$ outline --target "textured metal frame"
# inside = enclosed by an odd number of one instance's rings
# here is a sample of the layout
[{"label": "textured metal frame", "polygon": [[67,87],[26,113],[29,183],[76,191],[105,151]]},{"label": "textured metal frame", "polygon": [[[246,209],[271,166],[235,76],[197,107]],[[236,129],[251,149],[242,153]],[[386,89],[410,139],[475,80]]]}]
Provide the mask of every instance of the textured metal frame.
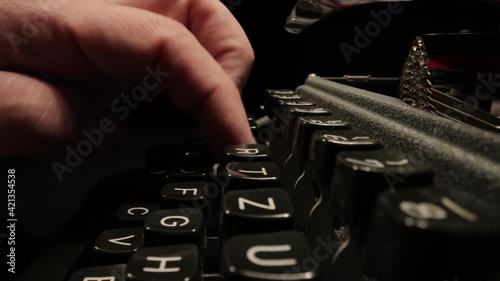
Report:
[{"label": "textured metal frame", "polygon": [[305,84],[300,86],[296,89],[297,93],[314,102],[318,105],[330,109],[337,116],[345,121],[350,122],[354,127],[382,140],[387,148],[400,150],[409,154],[411,158],[429,163],[435,169],[435,188],[442,189],[457,189],[467,191],[489,201],[500,203],[500,135],[438,116],[415,108],[398,99],[330,81],[311,74],[306,80]]}]

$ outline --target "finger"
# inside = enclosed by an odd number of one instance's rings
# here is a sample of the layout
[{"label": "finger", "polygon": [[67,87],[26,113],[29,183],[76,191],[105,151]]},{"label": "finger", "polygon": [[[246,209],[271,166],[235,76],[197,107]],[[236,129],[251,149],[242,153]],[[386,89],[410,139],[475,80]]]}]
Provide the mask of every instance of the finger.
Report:
[{"label": "finger", "polygon": [[[42,154],[48,151],[54,152],[63,149],[65,145],[73,144],[85,138],[82,134],[84,129],[89,132],[99,128],[99,124],[104,118],[103,112],[109,111],[108,102],[101,99],[80,98],[76,95],[69,94],[67,90],[35,77],[19,73],[0,71],[0,121],[0,157],[23,155]],[[105,149],[108,143],[114,143],[124,131],[124,124],[113,119],[114,130],[101,139],[92,149],[97,150]],[[96,115],[88,115],[92,111]]]},{"label": "finger", "polygon": [[216,59],[226,72],[238,86],[241,91],[244,87],[254,60],[254,55],[252,47],[243,29],[228,9],[218,0],[210,0],[198,1],[194,0],[180,1],[144,0],[106,0],[109,2],[138,8],[146,10],[172,18],[182,23],[191,31],[206,50]]},{"label": "finger", "polygon": [[2,24],[0,24],[0,39],[0,70],[22,73],[28,73],[59,85],[71,86],[87,94],[94,92],[103,92],[114,90],[118,87],[123,87],[123,81],[115,81],[99,71],[83,56],[81,51],[68,34],[58,31],[55,25],[55,18],[62,13],[68,6],[73,4],[71,0],[30,0],[26,1],[2,0],[0,6],[0,13],[2,17]]},{"label": "finger", "polygon": [[[220,153],[226,145],[240,143],[255,143],[249,127],[244,108],[236,85],[212,56],[183,25],[176,21],[154,13],[134,8],[115,5],[84,5],[67,11],[59,19],[58,27],[76,40],[84,55],[103,73],[117,78],[135,81],[139,79],[146,80],[145,72],[160,79],[164,84],[174,103],[185,111],[194,115],[206,140],[216,152]],[[159,65],[145,71],[148,65],[155,65]]]},{"label": "finger", "polygon": [[5,137],[0,138],[0,156],[10,156],[27,152],[33,152],[37,150],[37,146],[44,146],[51,142],[58,142],[63,141],[70,131],[74,130],[77,121],[71,113],[64,110],[66,106],[60,90],[54,86],[32,77],[16,73],[8,72],[0,72],[0,99],[3,101],[0,104],[0,133]]}]

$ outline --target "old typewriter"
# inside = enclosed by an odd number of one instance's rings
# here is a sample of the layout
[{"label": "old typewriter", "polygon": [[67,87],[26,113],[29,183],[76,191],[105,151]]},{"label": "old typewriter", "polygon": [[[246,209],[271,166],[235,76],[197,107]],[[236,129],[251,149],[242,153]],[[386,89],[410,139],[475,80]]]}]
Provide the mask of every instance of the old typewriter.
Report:
[{"label": "old typewriter", "polygon": [[[460,13],[476,15],[466,25],[473,26],[478,17],[482,18],[481,27],[500,20],[497,1],[483,1],[477,6],[465,1],[452,9],[448,1],[424,7],[416,1],[375,3],[371,6],[364,1],[301,1],[268,5],[269,21],[279,20],[280,37],[297,57],[286,65],[273,46],[274,29],[261,42],[256,31],[249,30],[249,37],[255,42],[257,54],[276,61],[280,71],[257,61],[255,74],[250,78],[247,90],[255,94],[246,101],[249,122],[258,144],[227,146],[223,161],[215,161],[187,117],[178,112],[165,115],[149,115],[162,110],[156,101],[142,106],[129,122],[137,129],[126,147],[117,152],[85,158],[60,180],[47,162],[13,158],[5,167],[16,171],[17,218],[5,218],[7,229],[0,231],[2,256],[16,265],[16,273],[6,272],[7,280],[32,281],[184,281],[219,280],[424,281],[500,281],[500,117],[499,32],[480,32],[447,28],[434,32],[422,25],[411,31],[381,35],[395,38],[392,48],[383,40],[365,48],[356,43],[356,29],[341,27],[352,14],[385,17],[391,13],[394,20],[387,28],[406,28],[411,25],[398,26],[397,10],[417,11],[437,8],[429,16],[446,12],[449,17],[458,18]],[[246,29],[254,13],[245,10],[261,11],[262,6],[251,2],[226,1]],[[338,29],[335,51],[323,45],[325,32]],[[375,55],[369,62],[364,57],[372,54],[385,50],[383,66]],[[420,17],[409,11],[401,20],[413,21]],[[8,243],[12,232],[16,236],[14,253]],[[157,120],[165,117],[175,119],[166,126]],[[374,21],[352,21],[353,27]],[[395,47],[400,54],[389,60]],[[13,223],[17,226],[15,232],[8,227]],[[340,60],[338,70],[332,65]]]}]

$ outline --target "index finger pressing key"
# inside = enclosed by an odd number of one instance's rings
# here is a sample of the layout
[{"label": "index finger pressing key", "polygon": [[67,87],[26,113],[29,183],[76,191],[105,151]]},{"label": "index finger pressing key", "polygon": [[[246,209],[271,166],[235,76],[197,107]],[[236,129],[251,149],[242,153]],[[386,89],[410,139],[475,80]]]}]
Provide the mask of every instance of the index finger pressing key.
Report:
[{"label": "index finger pressing key", "polygon": [[256,143],[249,127],[245,110],[237,86],[212,56],[181,23],[163,16],[144,10],[116,5],[110,5],[104,8],[106,13],[95,7],[86,6],[68,11],[58,18],[63,29],[73,37],[89,61],[102,72],[114,78],[130,81],[137,81],[144,74],[144,66],[158,64],[155,71],[169,74],[165,81],[166,89],[174,103],[186,112],[194,115],[200,128],[202,134],[216,155],[222,155],[223,148],[229,144]]}]

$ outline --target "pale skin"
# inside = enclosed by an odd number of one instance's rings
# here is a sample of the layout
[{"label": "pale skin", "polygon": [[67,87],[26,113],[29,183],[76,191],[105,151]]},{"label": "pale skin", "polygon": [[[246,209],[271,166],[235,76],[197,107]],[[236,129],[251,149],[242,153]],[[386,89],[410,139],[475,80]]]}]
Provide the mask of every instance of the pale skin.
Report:
[{"label": "pale skin", "polygon": [[[77,140],[83,127],[98,126],[99,112],[109,110],[109,105],[134,82],[140,82],[146,73],[145,69],[150,65],[153,70],[157,66],[169,75],[165,80],[166,91],[175,105],[195,118],[203,136],[215,153],[220,153],[225,145],[233,144],[256,143],[250,130],[240,95],[254,60],[253,50],[243,30],[226,7],[216,0],[24,0],[1,0],[0,6],[0,108],[0,156],[25,155],[47,150],[72,140]],[[35,32],[27,33],[26,21],[37,27]]]}]

